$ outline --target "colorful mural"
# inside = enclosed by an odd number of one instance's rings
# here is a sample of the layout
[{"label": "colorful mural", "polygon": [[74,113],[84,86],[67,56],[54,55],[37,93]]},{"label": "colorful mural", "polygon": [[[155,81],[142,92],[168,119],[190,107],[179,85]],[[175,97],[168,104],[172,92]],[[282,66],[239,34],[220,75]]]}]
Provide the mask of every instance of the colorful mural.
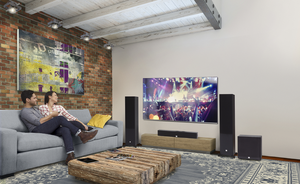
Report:
[{"label": "colorful mural", "polygon": [[63,43],[45,38],[22,30],[18,30],[18,83],[17,88],[21,91],[29,89],[38,92],[47,92],[51,90],[59,93],[84,95],[84,51],[82,50]]}]

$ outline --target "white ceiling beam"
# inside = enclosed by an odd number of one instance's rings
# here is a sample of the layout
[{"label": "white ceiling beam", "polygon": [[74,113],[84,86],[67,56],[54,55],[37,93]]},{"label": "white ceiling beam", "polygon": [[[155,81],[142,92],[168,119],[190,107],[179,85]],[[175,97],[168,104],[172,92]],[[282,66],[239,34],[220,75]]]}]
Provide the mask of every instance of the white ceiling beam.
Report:
[{"label": "white ceiling beam", "polygon": [[192,7],[194,8],[190,8],[183,10],[162,15],[149,18],[129,23],[104,29],[93,31],[91,33],[93,39],[99,38],[114,34],[127,32],[134,29],[139,28],[141,28],[158,24],[164,23],[178,19],[190,16],[198,15],[202,13],[202,12],[199,7]]},{"label": "white ceiling beam", "polygon": [[213,30],[213,28],[209,22],[205,22],[207,23],[204,23],[188,26],[171,29],[160,31],[143,34],[135,36],[128,37],[111,40],[110,41],[113,45],[118,46],[134,43],[153,40],[158,39],[175,36],[186,34],[203,31],[209,30]]},{"label": "white ceiling beam", "polygon": [[36,12],[43,11],[52,7],[57,6],[65,2],[69,1],[71,0],[35,0],[25,4],[25,12],[31,14],[38,13]]},{"label": "white ceiling beam", "polygon": [[93,11],[64,20],[63,21],[63,27],[68,28],[66,29],[77,26],[84,24],[87,24],[87,21],[93,21],[97,19],[100,19],[113,14],[119,13],[122,11],[126,10],[151,3],[152,3],[158,0],[127,0],[127,1],[117,4],[107,7]]}]

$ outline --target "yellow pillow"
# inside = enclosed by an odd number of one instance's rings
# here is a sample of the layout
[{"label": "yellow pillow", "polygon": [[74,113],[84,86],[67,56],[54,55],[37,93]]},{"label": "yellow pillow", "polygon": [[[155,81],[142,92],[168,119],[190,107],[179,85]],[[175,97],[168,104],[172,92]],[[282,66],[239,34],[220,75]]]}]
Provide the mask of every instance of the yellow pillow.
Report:
[{"label": "yellow pillow", "polygon": [[94,115],[87,125],[96,127],[103,128],[106,123],[111,117],[110,115],[103,115],[97,114],[95,115]]}]

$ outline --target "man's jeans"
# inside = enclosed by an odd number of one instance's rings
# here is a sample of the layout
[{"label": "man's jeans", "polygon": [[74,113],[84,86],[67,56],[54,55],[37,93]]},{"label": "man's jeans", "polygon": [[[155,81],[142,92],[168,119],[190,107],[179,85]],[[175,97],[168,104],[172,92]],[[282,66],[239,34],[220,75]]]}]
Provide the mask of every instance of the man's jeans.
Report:
[{"label": "man's jeans", "polygon": [[[58,136],[62,136],[64,142],[65,148],[67,153],[71,151],[74,151],[73,141],[72,139],[72,135],[74,135],[78,132],[79,128],[75,126],[74,126],[73,122],[69,122],[65,117],[61,116],[57,116],[46,122],[36,127],[31,131],[35,133],[40,133],[53,134]],[[78,122],[81,126],[82,126],[82,124]],[[78,125],[76,122],[75,125]]]}]

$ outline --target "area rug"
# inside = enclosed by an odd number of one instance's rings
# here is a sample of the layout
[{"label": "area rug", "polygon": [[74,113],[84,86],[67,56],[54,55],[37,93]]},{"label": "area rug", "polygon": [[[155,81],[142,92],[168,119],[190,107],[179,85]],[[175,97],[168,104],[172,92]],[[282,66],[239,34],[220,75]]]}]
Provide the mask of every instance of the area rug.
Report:
[{"label": "area rug", "polygon": [[[205,154],[192,152],[161,149],[140,147],[141,148],[151,150],[162,151],[181,154],[181,166],[171,173],[157,182],[156,184],[222,184],[257,184],[261,183],[266,184],[272,183],[283,184],[300,184],[300,163],[286,162],[282,161],[266,160],[256,161],[242,160],[237,158],[219,157],[217,155]],[[68,167],[61,163],[57,163],[17,173],[16,172],[15,176],[0,180],[0,184],[13,184],[17,183],[24,184],[35,184],[52,183],[50,184],[75,183],[82,184],[86,182],[75,179],[75,177],[68,175]]]}]

